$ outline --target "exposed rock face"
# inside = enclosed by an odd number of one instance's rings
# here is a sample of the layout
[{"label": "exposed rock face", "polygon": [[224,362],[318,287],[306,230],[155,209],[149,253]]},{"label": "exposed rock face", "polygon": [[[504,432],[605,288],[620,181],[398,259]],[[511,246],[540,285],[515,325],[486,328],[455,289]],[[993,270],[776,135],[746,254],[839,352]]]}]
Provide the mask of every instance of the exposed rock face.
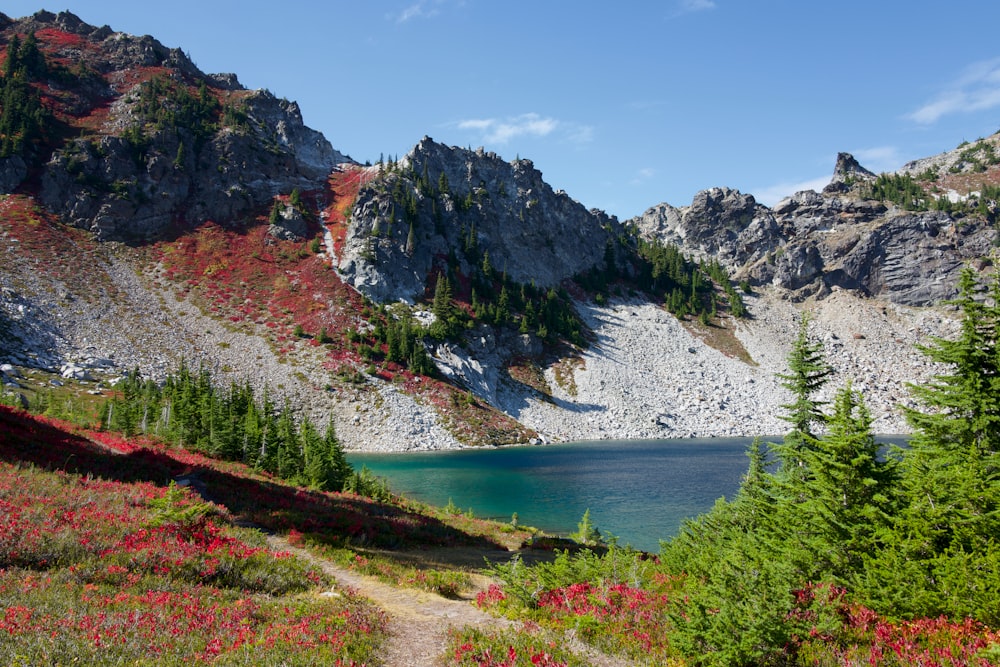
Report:
[{"label": "exposed rock face", "polygon": [[561,191],[555,193],[528,159],[506,162],[493,153],[444,146],[426,137],[388,174],[362,190],[357,199],[339,267],[346,279],[372,299],[412,301],[423,295],[429,274],[455,262],[460,276],[472,273],[467,250],[475,247],[477,256],[488,255],[491,266],[514,281],[549,287],[603,262],[606,245],[618,223],[602,213],[588,210]]},{"label": "exposed rock face", "polygon": [[842,152],[838,154],[832,180],[824,189],[824,193],[831,194],[848,190],[851,183],[859,181],[865,181],[875,178],[875,174],[862,166],[851,154]]},{"label": "exposed rock face", "polygon": [[468,335],[464,345],[447,342],[439,344],[433,352],[439,371],[450,380],[473,391],[476,395],[485,399],[493,405],[498,405],[500,390],[510,384],[509,378],[502,370],[511,356],[534,357],[542,353],[542,344],[536,337],[529,334],[520,334],[486,325],[482,325]]},{"label": "exposed rock face", "polygon": [[[54,150],[41,175],[40,202],[72,224],[95,232],[101,239],[138,240],[155,238],[177,221],[198,223],[209,219],[224,224],[260,210],[278,193],[319,188],[336,164],[347,161],[321,134],[304,125],[298,105],[263,91],[245,91],[234,75],[204,75],[180,49],[167,48],[150,36],[136,37],[87,25],[71,14],[40,12],[29,18],[7,23],[9,28],[20,33],[46,28],[62,30],[84,38],[56,48],[48,57],[69,59],[90,71],[62,92],[71,113],[85,117],[109,106],[101,128]],[[196,130],[188,122],[163,123],[140,111],[142,85],[155,75],[169,86],[222,103]],[[0,165],[0,191],[10,191],[26,177],[26,168],[10,159]],[[220,109],[223,104],[237,110],[240,121],[226,120]],[[171,108],[180,118],[182,110]]]},{"label": "exposed rock face", "polygon": [[[53,155],[42,176],[41,202],[73,224],[94,231],[103,239],[151,239],[164,231],[173,222],[181,218],[194,223],[210,220],[228,222],[268,204],[275,194],[315,188],[343,158],[320,134],[304,126],[297,105],[275,98],[265,91],[249,93],[243,104],[250,128],[222,128],[198,150],[198,139],[185,129],[154,134],[144,156],[137,160],[134,146],[119,136],[105,136],[95,143],[83,138]],[[128,115],[127,105],[119,105],[118,113]]]},{"label": "exposed rock face", "polygon": [[284,240],[301,240],[305,238],[309,231],[308,222],[299,210],[292,206],[285,206],[280,210],[277,222],[269,226],[269,234],[277,238]]},{"label": "exposed rock face", "polygon": [[28,174],[28,170],[27,165],[22,157],[16,155],[11,157],[0,159],[0,193],[8,194],[14,191],[14,189],[24,181]]},{"label": "exposed rock face", "polygon": [[859,198],[849,184],[875,177],[848,154],[839,154],[832,184],[821,193],[802,191],[778,203],[771,209],[757,204],[752,197],[730,189],[716,188],[698,193],[689,207],[675,208],[662,203],[630,221],[643,235],[679,245],[685,253],[697,258],[716,258],[739,279],[745,278],[753,285],[773,285],[791,293],[793,298],[827,294],[834,287],[856,290],[867,296],[882,296],[902,305],[928,305],[954,296],[959,269],[967,262],[990,254],[997,231],[980,217],[959,220],[941,211],[908,212],[881,202]]},{"label": "exposed rock face", "polygon": [[645,236],[677,245],[697,259],[716,258],[725,265],[738,266],[759,259],[772,249],[782,233],[770,211],[756,202],[752,195],[744,194],[729,188],[713,188],[696,194],[690,206],[678,209],[663,203],[648,210],[640,216],[629,221]]}]

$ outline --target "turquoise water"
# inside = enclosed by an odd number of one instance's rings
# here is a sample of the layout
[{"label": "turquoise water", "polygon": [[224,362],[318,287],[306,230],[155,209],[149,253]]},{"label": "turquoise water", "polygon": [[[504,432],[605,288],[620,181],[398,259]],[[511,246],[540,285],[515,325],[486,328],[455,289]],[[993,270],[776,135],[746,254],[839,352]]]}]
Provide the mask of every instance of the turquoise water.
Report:
[{"label": "turquoise water", "polygon": [[463,511],[471,508],[477,517],[508,520],[515,511],[519,522],[558,534],[571,533],[588,507],[591,520],[603,533],[617,535],[620,543],[656,553],[660,541],[675,534],[683,520],[709,510],[719,496],[732,497],[749,463],[745,453],[752,438],[721,438],[642,441],[596,441],[544,446],[402,454],[348,454],[349,461],[359,470],[363,464],[388,480],[393,491],[432,505],[445,506],[450,500]]}]

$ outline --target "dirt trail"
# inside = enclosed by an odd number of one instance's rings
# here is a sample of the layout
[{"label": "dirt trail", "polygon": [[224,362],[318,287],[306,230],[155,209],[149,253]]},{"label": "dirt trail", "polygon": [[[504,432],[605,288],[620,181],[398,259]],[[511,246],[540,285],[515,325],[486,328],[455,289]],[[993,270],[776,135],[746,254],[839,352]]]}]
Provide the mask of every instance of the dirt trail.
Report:
[{"label": "dirt trail", "polygon": [[[356,573],[329,561],[315,556],[305,549],[291,545],[284,537],[268,533],[267,542],[272,549],[289,552],[321,569],[335,580],[341,588],[349,589],[370,600],[387,613],[389,636],[384,657],[386,667],[431,667],[442,664],[441,659],[447,647],[449,629],[466,627],[489,628],[511,628],[520,625],[511,620],[494,617],[476,608],[470,599],[447,599],[433,593],[388,585],[374,578]],[[569,632],[565,638],[567,647],[594,667],[628,667],[632,663],[602,653],[586,645]]]},{"label": "dirt trail", "polygon": [[267,538],[271,548],[281,551],[288,551],[320,568],[336,580],[340,587],[349,589],[369,599],[385,611],[388,617],[390,637],[385,658],[385,667],[416,667],[437,665],[447,646],[448,629],[472,626],[483,628],[492,627],[512,627],[513,621],[493,617],[478,609],[467,599],[450,600],[429,592],[391,586],[373,578],[356,573],[323,559],[316,557],[304,549],[290,545],[286,539],[270,534]]},{"label": "dirt trail", "polygon": [[[248,522],[236,521],[237,525],[262,530],[271,549],[288,552],[319,568],[337,582],[338,587],[349,590],[370,600],[387,614],[389,637],[383,657],[385,667],[434,667],[442,664],[449,637],[449,630],[470,627],[483,629],[518,627],[517,622],[492,616],[474,606],[472,598],[448,599],[431,592],[388,585],[372,577],[359,574],[292,544],[286,538]],[[434,562],[470,568],[482,564],[485,556],[493,562],[509,559],[511,552],[465,548],[451,548],[424,552],[416,559],[425,563]],[[563,636],[566,647],[594,667],[627,667],[633,663],[603,653],[579,640],[571,630]],[[203,480],[196,474],[177,479],[179,485],[192,487],[203,499],[214,502]],[[473,574],[474,585],[484,591],[489,582],[487,577]]]}]

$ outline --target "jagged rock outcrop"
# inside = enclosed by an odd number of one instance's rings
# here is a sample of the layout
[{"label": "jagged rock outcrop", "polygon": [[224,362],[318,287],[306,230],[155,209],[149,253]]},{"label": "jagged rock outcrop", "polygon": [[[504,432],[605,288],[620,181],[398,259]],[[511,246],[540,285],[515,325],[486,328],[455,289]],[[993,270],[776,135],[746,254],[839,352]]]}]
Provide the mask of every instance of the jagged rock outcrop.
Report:
[{"label": "jagged rock outcrop", "polygon": [[866,181],[875,178],[875,174],[861,165],[850,153],[842,152],[838,154],[833,176],[830,183],[823,190],[824,194],[834,194],[848,191],[851,185],[860,181]]},{"label": "jagged rock outcrop", "polygon": [[[198,223],[208,220],[227,223],[261,210],[276,194],[320,188],[337,163],[348,161],[318,132],[305,126],[298,105],[263,91],[246,91],[233,74],[209,75],[202,73],[180,49],[168,48],[150,36],[137,37],[87,25],[72,14],[40,12],[26,19],[0,21],[7,31],[21,33],[53,28],[78,37],[46,46],[46,57],[53,62],[71,62],[86,74],[58,83],[63,112],[94,120],[80,123],[85,128],[80,137],[54,149],[40,176],[39,201],[72,225],[91,230],[103,239],[130,240],[155,238],[176,222]],[[26,177],[27,171],[10,159],[0,166],[0,190],[10,191]],[[149,93],[150,79],[162,82],[157,93]]]},{"label": "jagged rock outcrop", "polygon": [[[794,298],[827,294],[834,287],[855,290],[866,296],[881,296],[901,305],[928,305],[954,296],[959,268],[970,261],[990,255],[997,232],[987,220],[972,215],[961,219],[942,211],[906,211],[891,204],[864,198],[863,185],[875,177],[849,154],[840,153],[831,184],[822,193],[801,191],[770,208],[757,204],[751,196],[726,188],[715,188],[698,193],[689,207],[675,208],[662,203],[629,222],[644,235],[678,245],[687,254],[696,258],[716,258],[737,277],[756,285],[772,285],[787,291]],[[940,159],[933,164],[951,164]]]},{"label": "jagged rock outcrop", "polygon": [[308,221],[305,217],[298,209],[293,206],[288,205],[280,208],[277,216],[277,220],[269,226],[269,234],[274,237],[284,240],[301,240],[305,238],[309,231]]},{"label": "jagged rock outcrop", "polygon": [[[104,136],[98,140],[80,139],[54,154],[42,176],[41,202],[73,224],[91,230],[106,239],[152,239],[179,218],[194,223],[210,220],[226,223],[266,205],[276,194],[317,188],[337,164],[346,160],[318,133],[303,125],[298,106],[262,91],[247,93],[241,104],[248,123],[242,128],[223,127],[201,145],[192,131],[183,128],[155,133],[137,159],[135,145],[120,136]],[[125,103],[116,112],[122,116],[130,114]]]},{"label": "jagged rock outcrop", "polygon": [[690,207],[675,208],[667,204],[660,204],[629,221],[642,235],[679,246],[688,254],[698,259],[716,258],[726,266],[739,266],[760,259],[780,241],[784,233],[778,226],[772,213],[765,206],[758,204],[752,196],[729,188],[714,188],[696,193]]},{"label": "jagged rock outcrop", "polygon": [[511,357],[535,358],[542,353],[542,344],[538,338],[529,334],[519,334],[512,331],[481,324],[475,331],[469,332],[462,345],[450,342],[439,343],[434,350],[435,363],[442,375],[460,386],[464,386],[493,405],[499,405],[498,395],[502,387],[510,383],[509,377],[503,370]]},{"label": "jagged rock outcrop", "polygon": [[374,300],[415,300],[424,295],[428,276],[452,263],[460,275],[471,275],[473,258],[487,258],[491,266],[514,281],[549,287],[603,262],[607,243],[619,226],[616,220],[598,211],[590,211],[561,191],[553,191],[529,160],[504,161],[494,153],[445,146],[426,137],[396,165],[387,166],[385,174],[361,191],[355,204],[339,267],[345,279]]}]

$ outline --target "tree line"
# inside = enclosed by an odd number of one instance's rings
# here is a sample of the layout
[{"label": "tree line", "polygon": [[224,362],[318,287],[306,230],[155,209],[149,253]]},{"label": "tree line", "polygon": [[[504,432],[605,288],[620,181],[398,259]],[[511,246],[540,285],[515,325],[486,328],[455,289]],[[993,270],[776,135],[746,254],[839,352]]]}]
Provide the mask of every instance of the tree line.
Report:
[{"label": "tree line", "polygon": [[[496,567],[509,598],[535,608],[543,591],[582,582],[621,582],[625,570],[634,586],[644,576],[650,588],[662,588],[662,581],[674,581],[658,625],[671,652],[693,665],[759,665],[814,664],[795,654],[795,647],[810,637],[834,636],[848,621],[844,609],[866,609],[889,621],[947,618],[1000,627],[1000,358],[1000,277],[987,287],[970,268],[962,271],[958,296],[952,303],[961,313],[961,328],[954,339],[934,338],[918,348],[944,370],[928,381],[909,387],[918,407],[903,408],[913,433],[905,447],[888,447],[877,442],[862,394],[849,384],[839,389],[828,404],[817,398],[834,373],[804,319],[780,380],[792,398],[781,408],[790,430],[778,443],[757,440],[748,448],[749,465],[735,496],[719,499],[710,511],[684,523],[676,537],[662,542],[658,560],[642,569],[615,545],[601,558],[588,549],[571,558],[567,553],[554,565]],[[843,601],[824,607],[823,599]]]},{"label": "tree line", "polygon": [[131,372],[116,387],[117,395],[103,404],[100,422],[105,429],[123,432],[127,436],[143,433],[178,443],[189,449],[221,459],[240,462],[300,485],[327,491],[341,491],[353,483],[354,472],[346,459],[331,418],[322,432],[308,419],[296,420],[288,401],[277,407],[266,392],[259,400],[250,385],[231,383],[227,390],[217,388],[209,371],[203,368],[195,372],[182,362],[180,369],[161,384],[142,377],[138,371]]},{"label": "tree line", "polygon": [[49,70],[44,56],[39,49],[34,33],[30,33],[22,40],[15,34],[7,44],[6,57],[0,79],[0,157],[25,156],[34,145],[44,140],[51,118],[51,113],[42,106],[41,97],[31,82],[43,80]]}]

